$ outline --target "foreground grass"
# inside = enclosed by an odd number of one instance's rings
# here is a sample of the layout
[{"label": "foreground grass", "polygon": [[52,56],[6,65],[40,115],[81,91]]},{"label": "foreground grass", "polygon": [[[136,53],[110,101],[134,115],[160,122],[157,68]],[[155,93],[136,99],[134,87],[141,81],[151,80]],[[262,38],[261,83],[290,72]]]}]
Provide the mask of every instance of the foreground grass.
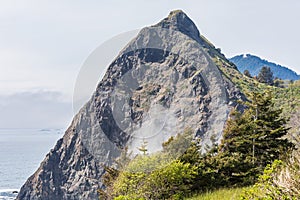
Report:
[{"label": "foreground grass", "polygon": [[222,189],[210,192],[205,193],[191,198],[187,198],[186,200],[239,200],[241,194],[245,188],[236,188],[232,189],[233,188],[229,189]]}]

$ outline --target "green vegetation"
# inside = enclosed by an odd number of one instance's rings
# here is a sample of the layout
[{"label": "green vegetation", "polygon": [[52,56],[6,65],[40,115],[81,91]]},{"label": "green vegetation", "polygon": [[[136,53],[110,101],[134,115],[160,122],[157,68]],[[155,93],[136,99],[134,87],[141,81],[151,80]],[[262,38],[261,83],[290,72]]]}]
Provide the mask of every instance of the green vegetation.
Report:
[{"label": "green vegetation", "polygon": [[264,83],[268,85],[273,85],[274,81],[273,72],[272,72],[270,67],[263,66],[260,71],[257,77],[257,80],[262,83]]},{"label": "green vegetation", "polygon": [[249,71],[247,70],[246,69],[243,73],[244,75],[251,78],[252,77]]},{"label": "green vegetation", "polygon": [[242,198],[240,197],[244,190],[244,188],[227,188],[225,189],[221,189],[204,193],[190,198],[186,198],[186,200],[239,200]]},{"label": "green vegetation", "polygon": [[288,153],[293,148],[293,144],[283,137],[287,135],[289,129],[285,127],[286,121],[281,115],[281,109],[275,109],[271,94],[268,92],[264,94],[254,92],[250,95],[252,100],[246,104],[248,108],[245,112],[233,111],[224,131],[223,140],[220,146],[220,151],[218,160],[222,166],[221,168],[224,172],[229,184],[247,185],[255,183],[257,177],[267,165],[272,163],[276,159],[280,159],[284,156],[283,152]]},{"label": "green vegetation", "polygon": [[101,190],[100,193],[100,198],[111,199],[182,199],[184,195],[191,193],[192,184],[198,172],[196,166],[186,162],[184,162],[177,158],[179,156],[191,145],[191,130],[186,130],[183,134],[179,134],[176,138],[172,137],[165,143],[163,144],[164,150],[160,152],[149,155],[145,153],[146,146],[145,145],[145,141],[141,146],[141,150],[142,154],[137,156],[129,162],[126,158],[127,152],[126,151],[122,157],[128,163],[125,165],[119,165],[123,167],[120,171],[110,168],[105,169],[107,172],[104,176],[104,183],[107,187],[105,191]]},{"label": "green vegetation", "polygon": [[294,146],[291,141],[299,144],[300,139],[299,132],[300,124],[299,120],[300,96],[300,81],[285,84],[281,82],[272,86],[258,81],[247,74],[242,74],[238,72],[233,64],[225,59],[223,55],[206,39],[202,37],[205,48],[221,71],[226,79],[234,83],[246,96],[248,101],[239,103],[244,110],[233,110],[227,122],[221,144],[212,148],[204,154],[199,153],[201,148],[199,141],[192,140],[193,130],[186,130],[183,134],[171,138],[163,144],[163,151],[153,154],[148,154],[146,140],[140,147],[141,155],[132,158],[126,150],[116,162],[119,169],[107,168],[103,179],[106,189],[100,191],[101,199],[181,199],[198,194],[198,196],[189,199],[293,199],[300,196],[300,155],[299,150],[293,150]]},{"label": "green vegetation", "polygon": [[[173,199],[181,196],[190,192],[189,190],[192,180],[197,174],[194,166],[192,166],[189,164],[185,164],[179,161],[173,161],[163,167],[150,172],[136,172],[134,173],[126,171],[122,171],[118,177],[115,181],[113,185],[113,194],[116,198],[121,199]],[[148,159],[145,164],[151,163]]]},{"label": "green vegetation", "polygon": [[300,167],[300,155],[298,151],[296,154],[292,155],[291,159],[286,162],[283,162],[279,160],[275,160],[272,164],[267,166],[263,173],[259,178],[258,182],[252,187],[247,188],[241,195],[241,199],[272,199],[293,200],[297,200],[300,195],[300,177],[299,173]]},{"label": "green vegetation", "polygon": [[296,80],[300,78],[294,71],[278,64],[273,63],[261,58],[260,57],[249,54],[245,54],[241,55],[238,55],[231,58],[230,57],[230,61],[237,65],[238,68],[241,72],[245,70],[249,70],[249,71],[252,75],[253,76],[257,76],[262,67],[265,66],[270,67],[273,73],[274,77],[278,77],[278,79],[287,80]]},{"label": "green vegetation", "polygon": [[[268,191],[268,195],[280,194],[284,191],[279,187],[273,187],[273,174],[280,173],[275,169],[284,161],[277,161],[278,159],[287,160],[288,153],[292,151],[294,145],[285,138],[289,130],[286,126],[286,120],[281,114],[281,109],[275,108],[271,91],[263,93],[253,92],[248,95],[250,101],[245,103],[244,107],[247,108],[243,113],[238,110],[233,110],[226,126],[223,139],[220,145],[214,147],[203,155],[199,153],[201,148],[198,141],[192,141],[192,130],[188,130],[176,137],[172,137],[162,145],[164,151],[152,154],[147,154],[147,143],[144,141],[140,148],[141,154],[130,160],[127,151],[121,157],[125,162],[118,160],[119,170],[108,168],[103,181],[107,188],[101,191],[101,197],[105,199],[182,199],[195,193],[201,194],[198,198],[209,198],[214,195],[218,195],[218,191],[225,191],[229,188],[239,188],[256,184],[252,187],[246,189],[242,196],[245,199],[251,199],[260,194],[267,195],[263,192]],[[228,189],[228,195],[234,191],[233,189]],[[214,191],[208,195],[207,191]],[[240,188],[236,190],[240,192]]]},{"label": "green vegetation", "polygon": [[272,165],[268,165],[264,171],[264,175],[263,173],[259,178],[259,181],[252,187],[244,191],[242,195],[241,194],[242,199],[258,199],[256,198],[263,199],[261,198],[268,199],[279,199],[283,197],[283,199],[288,199],[287,198],[283,196],[281,189],[282,188],[275,186],[277,185],[273,185],[272,176],[277,173],[283,162],[279,160],[275,160]]},{"label": "green vegetation", "polygon": [[273,94],[275,94],[274,100],[275,102],[275,106],[282,109],[283,111],[283,115],[286,116],[291,117],[293,113],[298,112],[300,107],[300,81],[295,81],[297,82],[290,83],[284,88],[279,88],[273,87],[272,90],[273,90]]}]

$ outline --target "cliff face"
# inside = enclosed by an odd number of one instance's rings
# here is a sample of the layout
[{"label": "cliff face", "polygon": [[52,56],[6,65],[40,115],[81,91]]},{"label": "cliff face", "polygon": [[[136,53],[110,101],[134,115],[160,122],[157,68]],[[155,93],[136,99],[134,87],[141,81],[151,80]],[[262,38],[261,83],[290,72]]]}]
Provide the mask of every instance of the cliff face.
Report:
[{"label": "cliff face", "polygon": [[212,54],[217,53],[221,59],[226,58],[216,50],[201,36],[194,23],[181,11],[172,11],[169,16],[154,26],[144,28],[121,52],[111,64],[92,97],[74,118],[70,126],[62,139],[58,141],[54,149],[48,154],[38,169],[27,181],[21,189],[17,199],[23,200],[48,199],[72,200],[77,199],[98,199],[97,189],[101,188],[101,177],[103,173],[103,165],[109,165],[120,155],[120,150],[126,146],[134,153],[143,140],[147,139],[149,151],[154,152],[160,149],[162,142],[167,140],[171,136],[182,132],[187,128],[194,130],[194,137],[200,137],[203,144],[211,146],[213,137],[217,142],[221,139],[223,127],[231,108],[236,105],[236,100],[242,96],[238,89],[224,76],[212,60]]}]

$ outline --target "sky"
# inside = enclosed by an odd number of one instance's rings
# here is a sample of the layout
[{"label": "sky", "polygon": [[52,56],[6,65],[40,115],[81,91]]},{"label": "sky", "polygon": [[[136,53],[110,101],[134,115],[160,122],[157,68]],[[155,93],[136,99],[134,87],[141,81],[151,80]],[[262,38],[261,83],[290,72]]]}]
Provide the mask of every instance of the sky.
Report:
[{"label": "sky", "polygon": [[298,19],[300,19],[300,1],[294,0],[253,0],[249,1],[233,0],[195,0],[183,1],[175,0],[171,1],[163,0],[112,0],[108,1],[100,0],[67,0],[63,1],[55,0],[0,0],[0,7],[0,128],[66,128],[72,119],[73,113],[72,101],[74,88],[78,74],[87,57],[102,43],[119,34],[144,27],[156,23],[168,15],[171,10],[182,9],[195,22],[201,33],[225,54],[228,58],[238,54],[250,53],[288,67],[300,74],[300,59],[298,55],[300,40],[300,29],[298,25]]}]

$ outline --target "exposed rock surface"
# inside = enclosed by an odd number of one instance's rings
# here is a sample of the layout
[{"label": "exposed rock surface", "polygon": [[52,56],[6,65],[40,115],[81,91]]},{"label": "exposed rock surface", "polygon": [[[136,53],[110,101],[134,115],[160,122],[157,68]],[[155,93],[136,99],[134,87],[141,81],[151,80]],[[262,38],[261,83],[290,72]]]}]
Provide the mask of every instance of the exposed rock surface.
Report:
[{"label": "exposed rock surface", "polygon": [[[231,108],[242,95],[228,79],[224,77],[212,59],[211,54],[219,51],[208,52],[207,43],[201,36],[194,23],[181,11],[172,11],[169,16],[154,26],[144,28],[121,52],[117,58],[112,62],[92,97],[73,119],[72,123],[62,139],[58,141],[55,147],[46,157],[36,172],[29,178],[20,191],[17,199],[24,200],[56,200],[98,199],[97,189],[101,188],[101,177],[103,173],[103,165],[110,165],[119,154],[121,148],[128,146],[133,152],[144,138],[149,142],[149,151],[153,152],[161,149],[161,143],[171,136],[182,132],[187,128],[194,130],[194,137],[200,137],[203,144],[210,146],[213,140],[220,141],[224,124]],[[218,57],[225,58],[221,53]]]}]

